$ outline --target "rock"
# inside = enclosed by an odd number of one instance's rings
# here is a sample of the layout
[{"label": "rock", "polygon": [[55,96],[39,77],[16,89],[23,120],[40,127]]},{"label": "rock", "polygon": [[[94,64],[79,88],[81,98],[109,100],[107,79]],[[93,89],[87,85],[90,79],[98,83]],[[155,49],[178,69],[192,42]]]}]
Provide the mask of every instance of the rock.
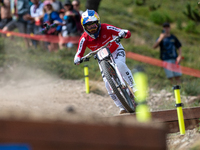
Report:
[{"label": "rock", "polygon": [[187,100],[187,103],[192,103],[196,101],[197,99],[198,101],[198,97],[196,96],[189,96]]},{"label": "rock", "polygon": [[67,112],[70,113],[75,113],[75,110],[73,106],[68,106],[66,109]]},{"label": "rock", "polygon": [[170,97],[173,96],[172,93],[166,93],[165,95],[166,97]]},{"label": "rock", "polygon": [[165,94],[167,91],[163,89],[163,90],[160,91],[161,94]]},{"label": "rock", "polygon": [[112,109],[114,107],[110,105],[108,108],[108,109]]}]

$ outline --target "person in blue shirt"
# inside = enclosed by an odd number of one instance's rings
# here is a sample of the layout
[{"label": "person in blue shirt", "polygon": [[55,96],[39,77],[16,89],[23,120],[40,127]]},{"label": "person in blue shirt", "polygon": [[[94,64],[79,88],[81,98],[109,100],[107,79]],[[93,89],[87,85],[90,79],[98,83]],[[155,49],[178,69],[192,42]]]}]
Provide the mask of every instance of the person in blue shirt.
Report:
[{"label": "person in blue shirt", "polygon": [[[171,34],[170,29],[171,31],[170,24],[168,23],[164,23],[163,26],[163,30],[156,42],[153,46],[154,49],[158,47],[160,47],[160,59],[166,62],[167,65],[169,65],[164,68],[167,78],[170,80],[171,84],[175,84],[174,83],[178,84],[181,82],[180,79],[181,75],[182,75],[180,67],[178,64],[180,64],[182,56],[181,44],[177,37],[175,35]],[[176,67],[174,67],[175,65],[171,65],[168,63],[176,64],[176,66]],[[177,69],[176,70],[176,71],[173,70],[175,68]],[[170,68],[173,68],[172,70]],[[167,68],[169,69],[166,69]]]},{"label": "person in blue shirt", "polygon": [[[59,16],[59,13],[53,10],[53,6],[52,6],[50,1],[46,0],[43,4],[44,4],[44,10],[43,23],[50,25],[52,24],[56,24],[59,25],[55,28],[51,28],[44,33],[47,35],[59,35],[57,34],[61,31],[62,25],[62,20]],[[58,44],[56,43],[46,43],[47,45],[47,47],[50,52],[53,51],[57,51],[58,49]]]},{"label": "person in blue shirt", "polygon": [[[48,23],[50,25],[55,23],[56,24],[62,24],[62,20],[59,16],[59,13],[53,10],[53,6],[52,6],[51,2],[46,0],[43,4],[44,4],[44,10],[43,23]],[[61,31],[62,26],[60,25],[58,25],[56,29],[55,28],[56,32],[52,31],[52,33],[50,33],[51,31],[49,30],[49,34],[53,34],[54,35]]]}]

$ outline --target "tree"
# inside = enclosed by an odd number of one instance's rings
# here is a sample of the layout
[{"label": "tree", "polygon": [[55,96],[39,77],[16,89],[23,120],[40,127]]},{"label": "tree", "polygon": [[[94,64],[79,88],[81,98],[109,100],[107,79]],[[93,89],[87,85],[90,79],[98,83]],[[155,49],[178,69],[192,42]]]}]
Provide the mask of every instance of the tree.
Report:
[{"label": "tree", "polygon": [[86,9],[92,9],[96,11],[97,12],[98,12],[98,8],[101,0],[87,0],[86,3]]},{"label": "tree", "polygon": [[196,22],[200,22],[200,16],[198,10],[198,8],[194,7],[192,7],[190,3],[187,3],[186,7],[186,11],[183,11],[183,14],[189,18],[191,20]]}]

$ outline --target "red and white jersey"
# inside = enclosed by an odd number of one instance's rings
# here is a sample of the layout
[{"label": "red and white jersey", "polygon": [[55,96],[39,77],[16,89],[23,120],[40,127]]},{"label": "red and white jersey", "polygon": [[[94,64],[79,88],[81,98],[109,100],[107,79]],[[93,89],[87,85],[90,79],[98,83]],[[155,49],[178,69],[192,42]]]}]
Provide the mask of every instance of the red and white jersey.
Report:
[{"label": "red and white jersey", "polygon": [[[109,41],[111,40],[116,36],[118,36],[118,34],[122,29],[116,27],[108,24],[102,23],[99,35],[96,39],[94,39],[91,37],[85,32],[84,32],[79,40],[79,42],[77,52],[75,57],[83,57],[86,47],[87,47],[93,51],[94,51],[100,47],[104,45]],[[111,53],[113,52],[119,47],[120,43],[113,42],[109,44],[108,47],[110,49]],[[127,33],[126,36],[123,38],[129,38],[131,36],[131,32],[127,30],[126,29]]]}]

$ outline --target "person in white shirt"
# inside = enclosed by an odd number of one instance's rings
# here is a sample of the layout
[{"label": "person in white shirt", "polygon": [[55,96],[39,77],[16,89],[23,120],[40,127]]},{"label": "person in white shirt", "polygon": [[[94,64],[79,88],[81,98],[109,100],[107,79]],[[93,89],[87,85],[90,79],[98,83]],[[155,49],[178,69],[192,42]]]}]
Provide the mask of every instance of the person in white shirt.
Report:
[{"label": "person in white shirt", "polygon": [[[43,12],[43,8],[44,6],[42,2],[39,1],[41,0],[32,0],[30,1],[34,4],[30,7],[30,14],[26,14],[24,17],[24,19],[28,21],[27,33],[28,32],[30,34],[40,34],[40,32],[42,29],[41,25],[42,25]],[[32,39],[32,43],[36,48],[37,46],[37,41],[33,40]]]}]

